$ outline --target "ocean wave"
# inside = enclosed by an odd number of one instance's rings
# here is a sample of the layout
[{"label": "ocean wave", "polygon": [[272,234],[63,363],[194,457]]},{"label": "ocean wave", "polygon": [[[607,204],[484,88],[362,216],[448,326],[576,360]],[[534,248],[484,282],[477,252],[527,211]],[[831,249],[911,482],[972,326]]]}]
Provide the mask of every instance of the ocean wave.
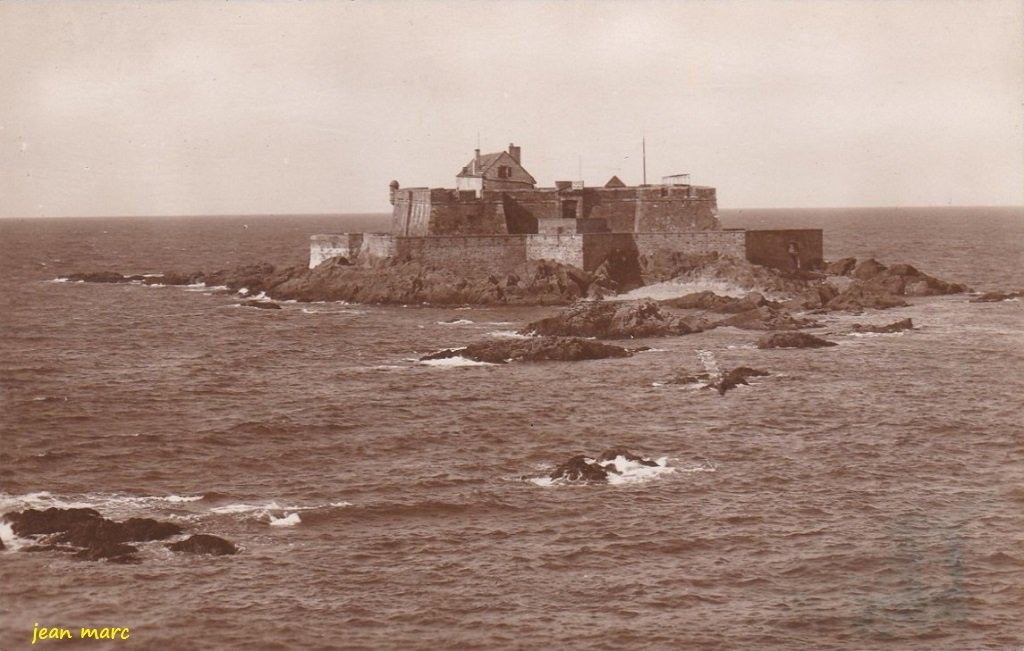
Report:
[{"label": "ocean wave", "polygon": [[0,513],[31,509],[64,508],[92,508],[105,513],[121,513],[168,508],[168,505],[181,505],[204,500],[204,495],[187,495],[139,496],[111,493],[90,493],[75,495],[55,495],[46,490],[17,495],[0,492]]},{"label": "ocean wave", "polygon": [[466,319],[453,319],[455,320],[441,321],[437,321],[436,324],[439,325],[470,325],[475,323],[474,321]]},{"label": "ocean wave", "polygon": [[521,334],[515,331],[507,330],[498,330],[494,331],[486,332],[486,336],[497,338],[519,338],[523,339],[530,338],[531,335],[527,335]]},{"label": "ocean wave", "polygon": [[288,526],[294,526],[301,523],[301,518],[297,512],[292,512],[285,516],[278,518],[270,514],[269,524],[272,526],[277,526],[281,527]]}]

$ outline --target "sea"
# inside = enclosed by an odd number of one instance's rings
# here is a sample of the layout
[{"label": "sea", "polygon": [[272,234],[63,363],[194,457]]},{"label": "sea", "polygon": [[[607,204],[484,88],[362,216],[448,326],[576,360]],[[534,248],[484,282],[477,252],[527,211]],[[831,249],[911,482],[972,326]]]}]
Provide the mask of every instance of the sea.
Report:
[{"label": "sea", "polygon": [[[6,524],[0,529],[0,649],[689,649],[702,650],[1024,649],[1024,302],[968,303],[968,294],[914,299],[907,308],[825,316],[813,332],[839,344],[825,349],[758,350],[756,332],[725,328],[687,336],[630,342],[652,348],[631,358],[567,363],[419,363],[426,352],[504,336],[557,308],[389,306],[286,302],[279,311],[241,307],[241,297],[212,288],[89,284],[61,281],[71,272],[113,270],[128,274],[220,269],[255,262],[305,266],[310,234],[387,228],[381,215],[285,216],[0,219],[0,514],[28,508],[91,507],[110,518],[153,517],[234,541],[242,553],[221,558],[172,553],[160,542],[142,544],[137,565],[81,561],[57,552],[30,553]],[[823,227],[827,259],[849,256],[910,264],[929,274],[983,291],[1024,289],[1024,208],[723,210],[726,227]],[[593,456],[617,445],[659,461],[658,468],[630,470],[606,485],[567,484],[546,478],[553,468],[578,453]],[[743,365],[771,373],[724,395],[671,382],[675,376]],[[128,627],[129,640],[31,640],[35,628]],[[917,328],[896,334],[851,336],[852,323],[883,325],[908,316]],[[700,285],[667,287],[683,295]]]}]

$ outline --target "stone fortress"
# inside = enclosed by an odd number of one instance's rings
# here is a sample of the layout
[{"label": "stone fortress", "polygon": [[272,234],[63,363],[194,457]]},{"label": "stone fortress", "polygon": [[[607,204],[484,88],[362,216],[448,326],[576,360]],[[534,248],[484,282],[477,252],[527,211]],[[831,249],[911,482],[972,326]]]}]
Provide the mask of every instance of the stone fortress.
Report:
[{"label": "stone fortress", "polygon": [[390,233],[356,233],[312,235],[309,265],[312,269],[330,258],[343,257],[352,264],[370,264],[384,259],[411,260],[459,271],[504,273],[530,260],[546,259],[593,271],[613,255],[646,256],[660,250],[690,254],[714,252],[781,269],[814,268],[822,262],[822,233],[821,229],[787,230],[722,229],[718,219],[716,188],[692,185],[688,173],[664,177],[659,185],[627,186],[615,175],[603,187],[588,187],[581,181],[556,181],[553,187],[536,187],[536,179],[523,167],[521,148],[510,143],[507,151],[485,154],[476,149],[472,159],[456,174],[456,188],[402,188],[396,180],[390,183],[390,200],[393,207]]}]

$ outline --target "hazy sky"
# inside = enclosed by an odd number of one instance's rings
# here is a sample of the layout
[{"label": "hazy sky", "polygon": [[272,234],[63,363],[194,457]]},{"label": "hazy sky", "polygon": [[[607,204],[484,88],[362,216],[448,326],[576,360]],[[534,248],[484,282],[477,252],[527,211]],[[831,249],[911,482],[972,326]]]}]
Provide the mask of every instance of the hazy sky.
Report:
[{"label": "hazy sky", "polygon": [[0,2],[0,216],[359,212],[388,211],[387,183],[449,187],[479,140],[485,153],[520,144],[524,164],[543,186],[582,175],[589,185],[601,185],[614,173],[631,185],[641,181],[641,140],[646,135],[648,180],[689,171],[694,183],[717,186],[720,207],[979,205],[1024,205],[1024,1],[973,0],[653,2],[598,1],[114,2]]}]

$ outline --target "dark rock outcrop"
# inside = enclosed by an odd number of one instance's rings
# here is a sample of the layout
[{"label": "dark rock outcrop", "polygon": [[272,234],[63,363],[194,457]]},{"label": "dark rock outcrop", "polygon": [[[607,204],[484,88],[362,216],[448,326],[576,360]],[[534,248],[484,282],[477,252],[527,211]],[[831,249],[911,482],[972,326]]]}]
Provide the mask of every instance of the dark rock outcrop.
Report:
[{"label": "dark rock outcrop", "polygon": [[757,343],[757,347],[762,349],[779,348],[816,348],[821,347],[836,346],[836,343],[815,336],[807,333],[799,332],[777,332],[767,334],[758,339]]},{"label": "dark rock outcrop", "polygon": [[857,333],[894,333],[914,328],[911,318],[906,318],[892,323],[885,326],[879,326],[865,325],[854,323],[851,328],[851,331]]},{"label": "dark rock outcrop", "polygon": [[885,288],[880,288],[863,284],[854,284],[831,299],[823,306],[825,310],[859,312],[865,309],[885,309],[906,306],[907,302],[899,296],[889,291]]},{"label": "dark rock outcrop", "polygon": [[642,465],[654,467],[658,466],[657,462],[633,453],[626,448],[616,447],[605,451],[595,459],[590,459],[583,455],[574,456],[551,472],[549,477],[554,480],[596,482],[606,482],[610,473],[620,474],[614,463],[618,457],[622,457],[628,461],[638,463]]},{"label": "dark rock outcrop", "polygon": [[846,257],[830,263],[825,267],[825,273],[829,275],[846,276],[852,272],[856,266],[857,262],[856,258],[852,257]]},{"label": "dark rock outcrop", "polygon": [[2,517],[11,523],[12,532],[21,537],[34,538],[42,544],[32,546],[28,550],[75,552],[75,557],[87,560],[105,560],[122,563],[137,562],[137,547],[125,543],[161,540],[183,533],[182,528],[176,524],[147,518],[133,518],[123,521],[114,521],[103,517],[94,509],[83,508],[61,509],[56,507],[43,510],[30,509],[6,514]]},{"label": "dark rock outcrop", "polygon": [[588,460],[584,455],[577,455],[557,467],[548,477],[555,480],[603,482],[607,480],[608,471],[598,463]]},{"label": "dark rock outcrop", "polygon": [[681,335],[702,331],[707,323],[696,319],[689,319],[665,313],[656,301],[621,302],[581,301],[570,306],[557,315],[533,322],[521,329],[519,334],[531,334],[557,336],[593,337],[603,339],[619,339]]},{"label": "dark rock outcrop", "polygon": [[528,338],[498,339],[475,343],[463,348],[447,349],[421,357],[419,361],[424,361],[460,357],[477,361],[498,364],[514,361],[576,361],[611,358],[620,358],[632,356],[632,352],[624,348],[574,337],[532,337]]},{"label": "dark rock outcrop", "polygon": [[239,553],[237,547],[232,543],[224,539],[217,536],[206,534],[195,534],[184,540],[167,544],[166,547],[172,551],[197,554],[224,555],[231,555]]}]

